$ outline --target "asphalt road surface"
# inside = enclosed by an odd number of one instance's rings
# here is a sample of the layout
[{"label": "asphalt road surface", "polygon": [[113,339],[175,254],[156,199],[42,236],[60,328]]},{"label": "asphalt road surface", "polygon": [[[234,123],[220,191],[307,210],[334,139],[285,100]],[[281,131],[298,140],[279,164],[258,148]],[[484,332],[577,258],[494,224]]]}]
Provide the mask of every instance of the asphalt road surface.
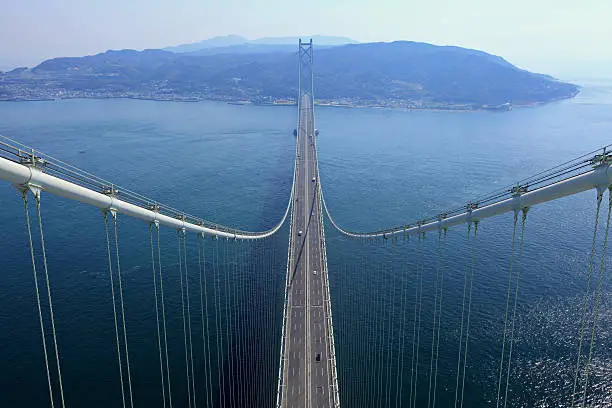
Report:
[{"label": "asphalt road surface", "polygon": [[333,383],[332,378],[333,368],[331,360],[332,354],[330,346],[328,283],[326,274],[327,266],[323,267],[321,211],[317,183],[317,160],[314,141],[315,135],[313,112],[311,97],[304,95],[300,108],[300,125],[297,136],[298,165],[296,171],[295,199],[292,217],[291,244],[287,284],[288,284],[288,296],[285,327],[285,349],[283,359],[284,368],[283,373],[281,406],[289,408],[308,407],[331,407],[333,403],[330,394],[330,387]]}]

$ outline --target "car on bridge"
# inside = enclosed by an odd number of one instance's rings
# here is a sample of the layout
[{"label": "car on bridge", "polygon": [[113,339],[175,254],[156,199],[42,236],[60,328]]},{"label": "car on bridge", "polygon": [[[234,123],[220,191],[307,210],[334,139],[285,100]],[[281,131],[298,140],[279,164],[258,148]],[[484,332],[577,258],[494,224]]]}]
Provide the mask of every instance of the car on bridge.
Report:
[{"label": "car on bridge", "polygon": [[298,232],[298,236],[302,236],[303,232],[304,231],[300,230]]}]

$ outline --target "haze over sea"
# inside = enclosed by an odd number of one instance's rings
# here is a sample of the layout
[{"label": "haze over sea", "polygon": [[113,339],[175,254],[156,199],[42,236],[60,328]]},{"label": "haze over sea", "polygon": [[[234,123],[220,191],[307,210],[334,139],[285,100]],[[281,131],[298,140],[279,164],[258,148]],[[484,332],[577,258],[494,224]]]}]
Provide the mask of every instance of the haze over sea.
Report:
[{"label": "haze over sea", "polygon": [[[462,112],[316,108],[321,181],[328,206],[337,223],[351,230],[373,230],[430,216],[612,142],[612,81],[582,80],[583,90],[576,98],[534,108],[521,108],[508,112]],[[189,103],[130,100],[64,100],[47,102],[0,103],[0,132],[78,167],[174,207],[218,223],[253,230],[263,230],[275,224],[283,214],[291,185],[296,107],[237,106],[213,102]],[[510,383],[511,407],[560,406],[566,405],[573,382],[580,302],[584,293],[595,210],[594,191],[537,206],[529,211],[522,265],[516,345]],[[42,201],[58,337],[61,350],[68,407],[117,407],[119,396],[102,215],[95,209],[44,194]],[[392,312],[385,318],[382,308],[414,273],[417,241],[396,244],[392,251],[406,253],[405,263],[382,258],[382,252],[348,242],[327,224],[326,233],[342,400],[349,406],[363,406],[353,400],[374,374],[363,362],[373,352],[397,357],[397,342],[365,344],[364,327],[376,337],[380,318],[397,319],[414,311],[411,297],[405,310],[390,302]],[[47,406],[46,382],[21,198],[9,184],[0,182],[0,407]],[[465,407],[495,406],[513,216],[509,215],[484,221],[479,225]],[[135,405],[145,407],[159,405],[159,373],[154,324],[147,225],[137,220],[122,219],[121,234],[130,352],[134,357]],[[466,254],[466,226],[449,230],[440,358],[439,406],[451,406],[454,394],[461,300]],[[591,377],[593,406],[612,406],[612,276],[606,272]],[[422,359],[419,398],[424,405],[427,393],[436,236],[426,238]],[[283,282],[287,232],[285,228],[279,244],[273,282]],[[278,315],[268,323],[279,331],[281,309],[277,308],[282,283],[264,289]],[[169,303],[175,302],[178,275],[168,261]],[[176,351],[171,364],[180,372],[182,355]],[[174,308],[171,326],[178,329],[180,309]],[[171,232],[167,232],[169,258],[175,255]],[[174,392],[181,401],[181,379],[177,378]],[[365,323],[350,317],[368,311]],[[182,338],[177,333],[171,341],[180,350]],[[271,356],[279,347],[270,344]]]}]

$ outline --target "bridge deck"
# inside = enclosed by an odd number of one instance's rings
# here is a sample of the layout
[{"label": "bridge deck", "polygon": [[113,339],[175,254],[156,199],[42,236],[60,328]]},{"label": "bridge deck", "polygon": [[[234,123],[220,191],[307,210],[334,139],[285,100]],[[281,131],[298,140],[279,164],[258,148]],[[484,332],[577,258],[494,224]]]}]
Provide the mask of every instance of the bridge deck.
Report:
[{"label": "bridge deck", "polygon": [[333,407],[331,388],[334,373],[331,331],[329,326],[330,318],[327,271],[323,255],[322,221],[317,178],[317,160],[314,140],[315,134],[312,102],[309,96],[305,94],[300,109],[300,125],[297,136],[297,144],[298,164],[296,170],[296,185],[290,242],[291,246],[287,281],[288,290],[284,347],[281,407]]}]

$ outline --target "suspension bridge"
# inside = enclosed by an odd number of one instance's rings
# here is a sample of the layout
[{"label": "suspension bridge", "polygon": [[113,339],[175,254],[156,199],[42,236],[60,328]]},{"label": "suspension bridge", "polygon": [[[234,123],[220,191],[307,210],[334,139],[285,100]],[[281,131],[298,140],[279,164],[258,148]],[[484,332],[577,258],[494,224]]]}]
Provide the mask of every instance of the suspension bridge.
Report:
[{"label": "suspension bridge", "polygon": [[[141,387],[133,373],[135,361],[130,358],[129,336],[130,310],[125,308],[121,250],[119,226],[123,217],[139,219],[147,224],[154,303],[158,406],[299,407],[404,407],[469,406],[465,390],[473,369],[468,355],[473,342],[472,310],[479,225],[494,217],[510,217],[513,224],[502,331],[490,335],[502,338],[495,359],[495,373],[488,406],[512,406],[509,393],[514,351],[525,234],[529,210],[539,204],[593,190],[595,216],[584,294],[579,306],[573,372],[565,393],[565,406],[589,406],[598,326],[611,210],[612,157],[607,146],[459,206],[422,219],[375,231],[352,231],[338,224],[328,209],[318,165],[312,42],[299,42],[298,49],[298,115],[293,179],[285,210],[276,226],[258,233],[216,224],[120,186],[6,137],[0,137],[0,179],[15,186],[24,204],[24,230],[29,250],[49,406],[71,406],[61,352],[62,327],[57,325],[53,307],[52,274],[47,259],[44,230],[42,194],[61,197],[99,208],[104,229],[104,248],[112,308],[113,352],[116,362],[116,392],[106,406],[138,407]],[[389,256],[409,256],[399,270],[371,264],[360,254],[354,271],[328,271],[325,221],[347,240]],[[451,344],[441,335],[446,315],[445,280],[456,270],[462,274],[463,290],[452,299],[459,309],[458,340]],[[464,265],[451,265],[446,256],[447,234],[462,227],[466,228]],[[168,315],[173,312],[165,286],[174,282],[180,290],[180,325],[171,325]],[[336,302],[349,302],[361,338],[346,334],[348,313],[332,316]],[[363,288],[348,290],[350,272],[376,277]],[[288,230],[287,259],[278,259],[279,240],[285,240]],[[431,278],[433,301],[429,305],[422,299]],[[435,249],[428,258],[426,236],[432,235]],[[441,385],[442,366],[454,380]],[[164,254],[170,246],[176,257],[170,266]],[[263,288],[273,287],[274,299],[264,299]],[[164,230],[177,232],[171,243],[164,236]],[[168,357],[181,355],[180,369]],[[178,279],[168,276],[167,271],[178,269]],[[177,328],[180,342],[171,341]],[[343,343],[343,352],[336,352],[338,341]],[[401,283],[394,284],[393,277],[402,275]],[[601,209],[607,191],[609,202]]]}]

